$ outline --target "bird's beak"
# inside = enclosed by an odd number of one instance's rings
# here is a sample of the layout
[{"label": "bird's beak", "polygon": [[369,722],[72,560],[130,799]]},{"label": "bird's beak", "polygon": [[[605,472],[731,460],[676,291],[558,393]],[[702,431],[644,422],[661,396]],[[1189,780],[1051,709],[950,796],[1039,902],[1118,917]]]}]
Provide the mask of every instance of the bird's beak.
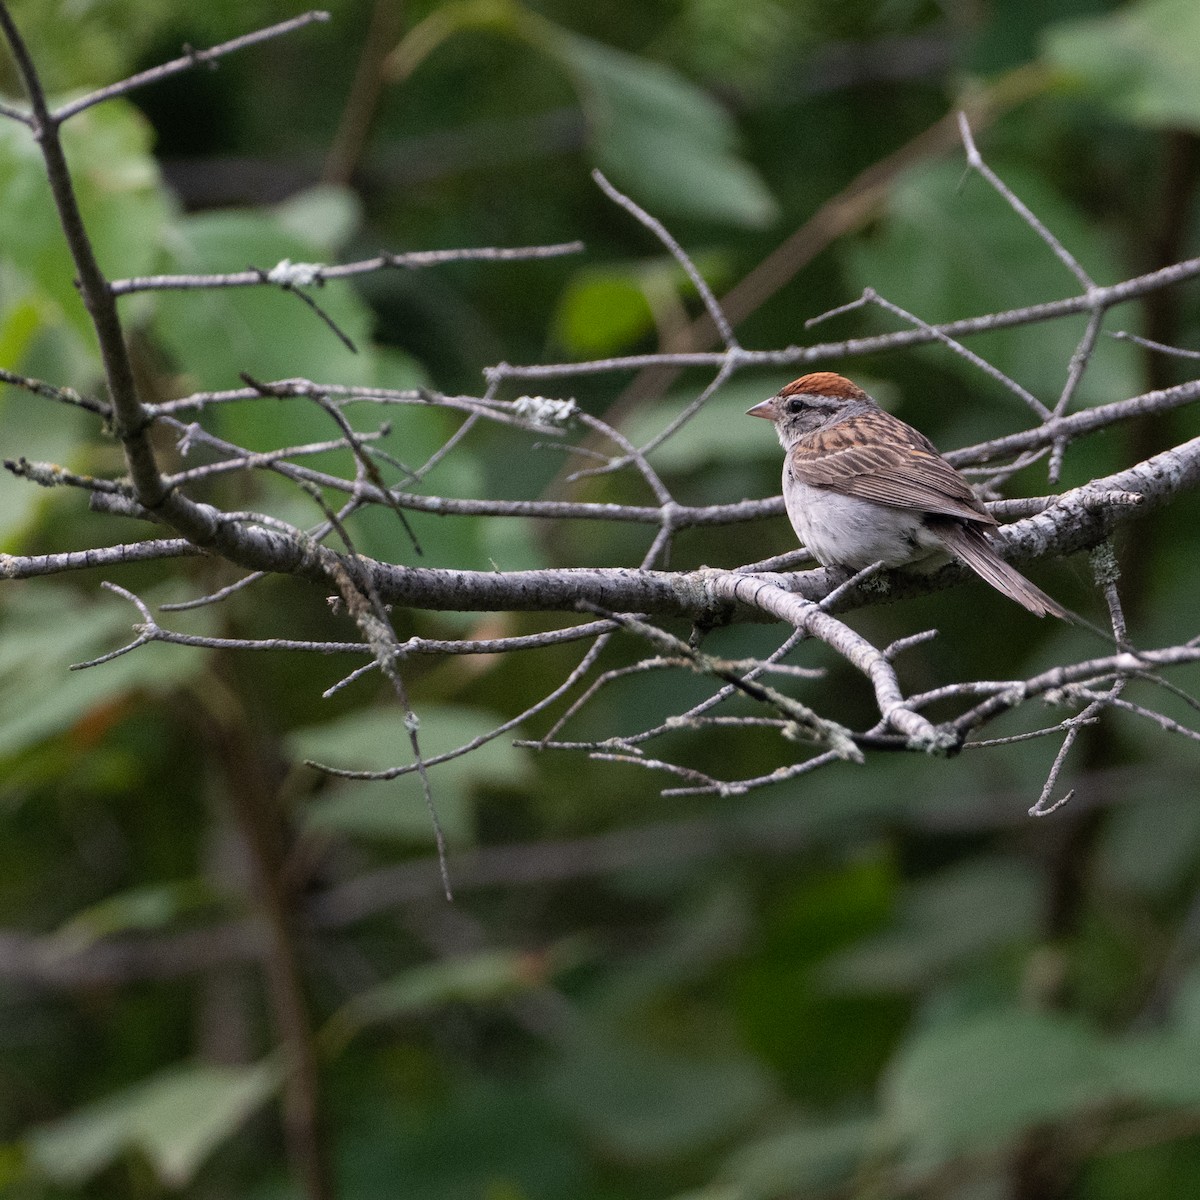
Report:
[{"label": "bird's beak", "polygon": [[747,410],[746,415],[758,417],[770,420],[774,420],[776,415],[774,402],[775,398],[772,397],[759,403]]}]

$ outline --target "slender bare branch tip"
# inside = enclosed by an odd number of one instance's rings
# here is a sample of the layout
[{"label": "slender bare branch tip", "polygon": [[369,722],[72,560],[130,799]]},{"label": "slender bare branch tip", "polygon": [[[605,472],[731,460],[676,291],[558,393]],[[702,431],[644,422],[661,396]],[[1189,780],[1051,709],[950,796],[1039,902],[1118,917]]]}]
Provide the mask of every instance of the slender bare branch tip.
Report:
[{"label": "slender bare branch tip", "polygon": [[101,588],[119,596],[132,604],[137,608],[145,623],[152,628],[157,628],[156,623],[148,606],[134,593],[113,581],[105,580],[100,583]]},{"label": "slender bare branch tip", "polygon": [[899,639],[884,648],[883,655],[889,661],[893,661],[902,653],[908,650],[927,643],[937,637],[940,632],[936,629],[931,629]]},{"label": "slender bare branch tip", "polygon": [[1156,341],[1122,330],[1108,331],[1108,336],[1114,340],[1127,341],[1138,345],[1142,347],[1173,356],[1195,360],[1200,358],[1200,351],[1173,346]]},{"label": "slender bare branch tip", "polygon": [[876,294],[873,288],[867,287],[857,299],[841,305],[814,316],[807,318],[804,323],[805,329],[814,327],[836,317],[865,307],[876,298]]},{"label": "slender bare branch tip", "polygon": [[982,159],[974,140],[969,121],[965,111],[961,110],[957,113],[957,121],[968,164],[973,168],[977,168],[981,165]]},{"label": "slender bare branch tip", "polygon": [[1040,801],[1028,810],[1028,816],[1037,818],[1046,817],[1057,811],[1071,801],[1076,793],[1076,789],[1069,789],[1059,800],[1047,805]]}]

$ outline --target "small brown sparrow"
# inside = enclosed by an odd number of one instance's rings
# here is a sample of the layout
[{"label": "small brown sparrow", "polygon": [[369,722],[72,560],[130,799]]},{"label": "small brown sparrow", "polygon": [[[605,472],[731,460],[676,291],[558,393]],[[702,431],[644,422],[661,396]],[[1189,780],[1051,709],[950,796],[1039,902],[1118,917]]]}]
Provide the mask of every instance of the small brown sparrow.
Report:
[{"label": "small brown sparrow", "polygon": [[985,532],[998,526],[961,474],[946,461],[923,434],[887,412],[855,384],[831,371],[804,375],[747,412],[773,421],[784,451],[783,494],[789,519],[802,542],[824,566],[858,571],[878,561],[889,568],[953,557],[966,565],[988,583],[1036,615],[1068,616],[1065,609],[997,555]]}]

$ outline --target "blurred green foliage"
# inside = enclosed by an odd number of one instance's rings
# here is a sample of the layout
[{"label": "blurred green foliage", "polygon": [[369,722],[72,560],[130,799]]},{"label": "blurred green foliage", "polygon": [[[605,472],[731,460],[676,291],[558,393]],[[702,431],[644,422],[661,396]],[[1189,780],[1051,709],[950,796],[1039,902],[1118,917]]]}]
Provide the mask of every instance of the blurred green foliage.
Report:
[{"label": "blurred green foliage", "polygon": [[[1027,820],[1055,751],[1043,740],[936,761],[885,756],[735,799],[668,798],[633,768],[514,748],[505,736],[430,773],[442,824],[466,876],[452,907],[427,869],[394,906],[326,922],[300,941],[340,1195],[478,1200],[767,1200],[786,1196],[1155,1198],[1200,1191],[1200,980],[1195,971],[1200,769],[1193,744],[1114,712],[1082,737],[1061,782],[1077,799],[1044,823]],[[123,302],[142,384],[154,398],[237,386],[239,374],[478,391],[484,365],[651,350],[699,306],[672,259],[590,182],[595,165],[669,225],[719,291],[740,279],[851,180],[969,97],[1033,69],[1034,93],[978,135],[985,157],[1103,284],[1197,253],[1200,10],[1189,0],[932,3],[927,0],[698,0],[400,3],[370,135],[350,183],[320,181],[372,18],[367,0],[343,0],[330,21],[89,111],[68,126],[76,189],[103,267],[113,276],[341,260],[392,250],[586,240],[582,258],[389,272],[320,291],[320,304],[357,343],[353,355],[295,298],[267,289],[139,296]],[[86,573],[4,585],[0,617],[0,1197],[292,1197],[277,1110],[283,1070],[259,968],[234,955],[189,972],[133,970],[137,950],[237,928],[255,909],[228,797],[242,782],[220,747],[234,727],[279,779],[278,820],[313,912],[345,881],[428,867],[432,828],[415,779],[366,784],[320,778],[304,759],[377,770],[408,759],[402,717],[375,682],[323,696],[361,657],[215,654],[155,644],[80,674],[66,668],[121,645],[137,612]],[[1075,283],[1026,226],[954,157],[916,162],[893,182],[877,212],[802,266],[738,327],[745,345],[777,347],[807,340],[804,321],[871,288],[931,321],[1065,296]],[[95,351],[31,138],[0,120],[0,366],[89,392],[100,386]],[[53,94],[63,97],[295,14],[279,0],[164,5],[157,0],[16,0],[10,7]],[[1080,633],[1043,626],[972,583],[851,619],[881,644],[936,624],[942,637],[899,660],[912,690],[965,676],[1014,678],[1095,649]],[[579,656],[571,647],[500,660],[410,660],[407,675],[429,754],[492,730],[556,687]],[[653,459],[681,500],[710,503],[777,489],[778,449],[740,413],[782,380],[741,375]],[[933,346],[845,367],[945,447],[1020,427],[1010,396],[958,357]],[[646,534],[625,527],[547,528],[414,516],[427,564],[485,569],[635,562]],[[1145,644],[1194,636],[1200,554],[1193,498],[1123,536],[1133,631]],[[103,475],[122,471],[114,446],[87,415],[5,387],[0,393],[4,452]],[[83,548],[135,537],[130,525],[6,475],[0,481],[0,544],[8,553]],[[269,580],[171,625],[219,636],[353,638],[312,589]],[[495,430],[474,433],[427,480],[441,495],[534,497],[560,471],[562,456]],[[614,684],[569,726],[570,736],[603,737],[648,727],[704,691],[698,680],[659,673]],[[1008,330],[970,344],[1049,403],[1065,380],[1082,321]],[[320,408],[294,400],[231,405],[212,415],[214,432],[260,450],[336,436]],[[1080,396],[1088,404],[1127,397],[1187,370],[1103,339]],[[792,547],[781,523],[680,535],[672,566],[734,564]],[[787,758],[764,738],[676,733],[672,754],[725,777],[763,773]],[[1194,414],[1073,447],[1065,468],[1071,483],[1196,432]],[[174,560],[123,570],[118,580],[155,605],[232,582],[217,563]],[[1182,345],[1200,345],[1200,309],[1193,284],[1119,316],[1124,326]],[[532,632],[534,618],[396,613],[399,637]],[[400,460],[419,464],[452,432],[441,413],[399,413],[383,442]],[[212,484],[214,502],[312,521],[307,502],[279,486]],[[862,682],[815,649],[827,679],[806,685],[846,721],[870,716]],[[635,442],[654,435],[705,382],[688,374],[623,420]],[[372,512],[353,527],[362,551],[408,563],[415,553],[390,513]],[[1094,614],[1086,565],[1070,561],[1039,572],[1057,596]],[[713,635],[721,654],[764,654],[780,634],[757,626]],[[113,947],[129,952],[105,978],[69,978],[74,954]],[[605,412],[624,381],[597,375],[562,392]],[[862,309],[829,325],[830,338],[893,327]],[[592,498],[644,499],[612,477],[586,485]],[[1195,724],[1187,698],[1156,693],[1162,712]],[[616,642],[600,665],[627,664],[638,649]],[[0,55],[0,90],[16,97],[13,67]]]}]

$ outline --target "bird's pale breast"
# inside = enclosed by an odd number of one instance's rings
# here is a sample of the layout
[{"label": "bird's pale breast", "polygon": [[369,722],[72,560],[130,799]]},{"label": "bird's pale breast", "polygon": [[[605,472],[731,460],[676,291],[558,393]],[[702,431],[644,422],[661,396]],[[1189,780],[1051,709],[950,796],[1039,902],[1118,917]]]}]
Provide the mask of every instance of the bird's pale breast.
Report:
[{"label": "bird's pale breast", "polygon": [[785,464],[783,491],[788,516],[799,538],[821,564],[858,570],[881,560],[888,568],[913,563],[943,550],[941,541],[925,527],[922,513],[878,504],[827,489],[809,486],[789,477]]}]

